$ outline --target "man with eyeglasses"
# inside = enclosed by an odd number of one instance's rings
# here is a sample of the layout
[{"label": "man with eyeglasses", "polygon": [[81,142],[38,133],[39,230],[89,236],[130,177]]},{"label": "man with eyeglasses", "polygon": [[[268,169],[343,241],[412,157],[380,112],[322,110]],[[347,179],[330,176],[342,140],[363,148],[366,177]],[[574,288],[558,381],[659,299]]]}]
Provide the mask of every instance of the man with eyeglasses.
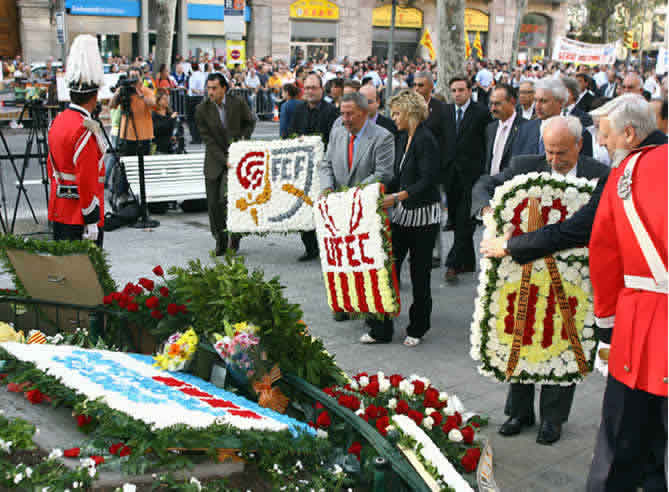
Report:
[{"label": "man with eyeglasses", "polygon": [[[304,101],[296,106],[291,125],[287,132],[287,136],[298,135],[320,135],[326,150],[333,125],[338,116],[338,109],[333,105],[323,100],[323,87],[321,77],[315,73],[311,73],[304,79]],[[301,232],[301,236],[306,252],[297,260],[303,262],[314,260],[319,257],[318,245],[315,230]]]},{"label": "man with eyeglasses", "polygon": [[640,77],[636,72],[631,72],[624,78],[622,88],[622,93],[625,94],[629,93],[643,95],[642,82]]}]

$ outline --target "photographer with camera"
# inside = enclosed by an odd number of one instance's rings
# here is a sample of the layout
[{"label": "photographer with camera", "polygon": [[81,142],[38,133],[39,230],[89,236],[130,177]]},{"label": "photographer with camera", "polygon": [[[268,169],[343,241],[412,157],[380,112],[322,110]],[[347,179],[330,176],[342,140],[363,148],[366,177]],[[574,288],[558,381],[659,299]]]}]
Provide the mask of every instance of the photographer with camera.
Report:
[{"label": "photographer with camera", "polygon": [[156,152],[162,154],[168,154],[177,153],[178,143],[178,137],[181,132],[179,131],[181,126],[177,112],[173,112],[169,106],[169,91],[166,89],[158,89],[156,96],[157,103],[152,113],[153,124],[154,128],[154,142],[156,146]]},{"label": "photographer with camera", "polygon": [[[156,101],[152,90],[144,86],[140,72],[135,69],[130,69],[128,78],[119,80],[119,88],[112,99],[110,106],[113,110],[120,105],[122,110],[120,129],[119,151],[122,156],[133,156],[139,154],[150,155],[150,144],[154,137],[151,110]],[[122,188],[119,192],[126,193],[128,188],[127,182],[124,178]]]},{"label": "photographer with camera", "polygon": [[69,85],[71,104],[55,118],[49,130],[48,139],[49,154],[47,164],[50,185],[48,218],[53,223],[54,240],[75,240],[90,239],[102,248],[104,216],[104,185],[105,171],[103,159],[107,146],[101,125],[91,117],[97,106],[98,89],[104,84],[104,72],[96,38],[89,35],[80,35],[73,42],[67,64],[66,80]]}]

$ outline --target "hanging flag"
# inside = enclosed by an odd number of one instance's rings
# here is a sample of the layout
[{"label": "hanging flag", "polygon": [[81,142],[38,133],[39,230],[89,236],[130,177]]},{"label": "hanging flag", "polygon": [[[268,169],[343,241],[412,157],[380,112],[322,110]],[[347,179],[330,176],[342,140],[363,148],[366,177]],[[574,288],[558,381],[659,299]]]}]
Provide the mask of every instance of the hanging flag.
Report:
[{"label": "hanging flag", "polygon": [[465,59],[469,59],[471,55],[471,46],[469,41],[469,37],[467,32],[465,32]]},{"label": "hanging flag", "polygon": [[428,50],[431,61],[435,60],[436,55],[431,36],[427,27],[426,27],[421,38],[420,43],[422,45]]},{"label": "hanging flag", "polygon": [[473,49],[475,49],[477,53],[477,55],[479,59],[483,59],[483,51],[481,43],[480,34],[478,30],[473,44]]}]

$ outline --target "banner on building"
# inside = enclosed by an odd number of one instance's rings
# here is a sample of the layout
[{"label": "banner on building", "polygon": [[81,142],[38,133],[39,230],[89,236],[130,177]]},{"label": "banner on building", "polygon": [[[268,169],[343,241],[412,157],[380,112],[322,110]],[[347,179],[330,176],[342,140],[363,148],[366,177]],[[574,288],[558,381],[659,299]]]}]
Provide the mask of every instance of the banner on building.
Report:
[{"label": "banner on building", "polygon": [[666,73],[669,69],[669,50],[665,47],[660,47],[658,54],[656,68],[656,72],[658,75]]},{"label": "banner on building", "polygon": [[246,56],[246,52],[245,41],[240,41],[226,40],[226,63],[228,68],[233,68],[238,65],[245,67]]},{"label": "banner on building", "polygon": [[561,37],[557,37],[554,47],[552,56],[553,60],[565,63],[569,63],[589,65],[611,65],[615,63],[616,59],[616,50],[620,41],[606,44],[595,44],[585,43]]},{"label": "banner on building", "polygon": [[420,40],[420,44],[425,47],[428,51],[431,61],[434,61],[436,57],[436,54],[431,36],[427,27],[426,27]]}]

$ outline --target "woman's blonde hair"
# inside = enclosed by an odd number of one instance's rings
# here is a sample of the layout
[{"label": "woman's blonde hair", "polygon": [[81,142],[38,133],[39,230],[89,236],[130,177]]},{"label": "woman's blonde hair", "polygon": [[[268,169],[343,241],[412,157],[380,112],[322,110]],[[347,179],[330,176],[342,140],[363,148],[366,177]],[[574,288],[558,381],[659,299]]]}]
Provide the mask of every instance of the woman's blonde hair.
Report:
[{"label": "woman's blonde hair", "polygon": [[407,118],[417,124],[418,124],[427,119],[429,112],[427,104],[423,96],[412,90],[408,89],[403,89],[391,98],[388,104],[390,108],[397,108],[401,112],[407,114]]}]

